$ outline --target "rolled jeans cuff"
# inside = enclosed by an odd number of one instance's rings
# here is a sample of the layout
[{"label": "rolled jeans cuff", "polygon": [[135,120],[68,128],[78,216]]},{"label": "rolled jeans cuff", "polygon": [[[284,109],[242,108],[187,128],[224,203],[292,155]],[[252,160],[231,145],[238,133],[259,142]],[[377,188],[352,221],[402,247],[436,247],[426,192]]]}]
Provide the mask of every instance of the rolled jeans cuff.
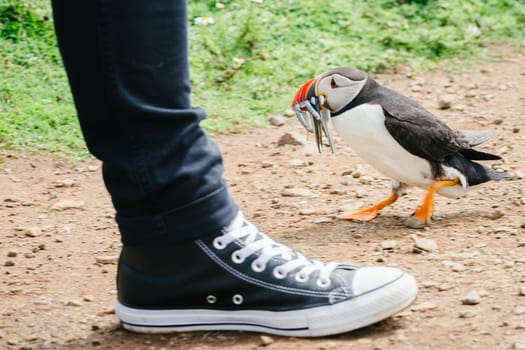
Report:
[{"label": "rolled jeans cuff", "polygon": [[120,230],[123,246],[157,247],[178,244],[201,238],[208,235],[219,234],[222,229],[230,224],[237,214],[239,209],[229,194],[225,183],[223,186],[211,193],[188,204],[157,215],[128,218],[116,215],[116,220]]}]

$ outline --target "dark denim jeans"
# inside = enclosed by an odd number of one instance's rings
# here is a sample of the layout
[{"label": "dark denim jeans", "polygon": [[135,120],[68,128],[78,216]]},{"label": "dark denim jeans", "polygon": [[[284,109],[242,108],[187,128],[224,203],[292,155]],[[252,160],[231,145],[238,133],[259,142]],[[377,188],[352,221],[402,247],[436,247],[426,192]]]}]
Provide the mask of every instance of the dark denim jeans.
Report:
[{"label": "dark denim jeans", "polygon": [[181,242],[216,233],[232,221],[238,209],[228,193],[223,177],[222,157],[217,147],[200,127],[198,123],[206,117],[202,109],[191,107],[188,59],[186,2],[174,0],[159,1],[153,0],[52,0],[57,39],[68,77],[84,138],[91,153],[103,162],[103,177],[117,213],[116,218],[125,246],[162,246]]}]

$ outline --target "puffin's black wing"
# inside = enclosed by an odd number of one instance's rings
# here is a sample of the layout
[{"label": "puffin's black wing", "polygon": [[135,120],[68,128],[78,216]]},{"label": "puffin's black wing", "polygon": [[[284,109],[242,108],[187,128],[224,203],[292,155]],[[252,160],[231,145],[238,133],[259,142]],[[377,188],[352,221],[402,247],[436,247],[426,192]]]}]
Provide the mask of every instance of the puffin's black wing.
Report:
[{"label": "puffin's black wing", "polygon": [[470,148],[469,144],[465,137],[451,129],[416,102],[387,88],[381,87],[385,91],[375,102],[381,105],[385,116],[385,126],[394,139],[404,148],[412,154],[434,162],[439,162],[451,155]]}]

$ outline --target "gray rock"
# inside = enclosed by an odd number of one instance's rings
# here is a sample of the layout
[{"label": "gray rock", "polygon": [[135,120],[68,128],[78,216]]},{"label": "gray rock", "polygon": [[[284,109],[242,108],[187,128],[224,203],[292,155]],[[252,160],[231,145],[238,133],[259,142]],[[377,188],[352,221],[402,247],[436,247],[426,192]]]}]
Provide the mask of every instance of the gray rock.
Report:
[{"label": "gray rock", "polygon": [[77,185],[77,183],[75,180],[71,179],[64,179],[62,180],[58,180],[53,183],[54,187],[73,187]]},{"label": "gray rock", "polygon": [[59,201],[53,204],[50,209],[59,211],[71,209],[83,209],[85,204],[83,201],[71,200],[59,200]]},{"label": "gray rock", "polygon": [[312,220],[313,223],[318,224],[331,223],[333,221],[332,218],[326,217],[319,217]]},{"label": "gray rock", "polygon": [[314,197],[316,194],[310,190],[305,188],[289,188],[282,190],[281,195],[285,197]]},{"label": "gray rock", "polygon": [[71,300],[67,301],[65,305],[67,306],[71,306],[78,307],[82,306],[83,304],[81,301],[77,300]]},{"label": "gray rock", "polygon": [[364,198],[368,196],[368,191],[367,189],[362,187],[357,187],[359,188],[355,189],[355,197],[358,198]]},{"label": "gray rock", "polygon": [[499,210],[494,210],[484,215],[484,217],[489,219],[492,220],[496,220],[504,216],[504,213]]},{"label": "gray rock", "polygon": [[265,335],[260,335],[261,345],[266,346],[267,346],[274,343],[275,341],[272,337]]},{"label": "gray rock", "polygon": [[347,193],[347,191],[343,189],[339,188],[336,188],[332,190],[328,193],[335,195],[346,195]]},{"label": "gray rock", "polygon": [[97,256],[95,259],[96,264],[100,265],[115,264],[118,262],[118,256]]},{"label": "gray rock", "polygon": [[299,210],[299,214],[307,216],[308,215],[312,215],[321,214],[322,211],[318,209],[314,208],[304,208]]},{"label": "gray rock", "polygon": [[270,124],[274,126],[281,126],[285,124],[286,120],[284,117],[277,115],[273,116],[272,115],[269,119]]},{"label": "gray rock", "polygon": [[352,170],[351,174],[353,178],[359,178],[365,174],[366,174],[365,169],[361,164],[359,164]]},{"label": "gray rock", "polygon": [[373,181],[373,177],[369,176],[363,176],[359,178],[359,183],[362,184],[371,184]]},{"label": "gray rock", "polygon": [[517,169],[514,173],[515,178],[518,179],[524,179],[525,177],[525,173],[522,171],[518,170]]},{"label": "gray rock", "polygon": [[442,94],[444,95],[439,95],[437,101],[439,110],[440,109],[442,109],[442,110],[451,108],[453,104],[456,100],[456,96],[451,94]]},{"label": "gray rock", "polygon": [[31,226],[33,227],[29,227],[24,230],[25,235],[29,237],[35,237],[39,236],[42,232],[42,230],[40,227],[36,226]]},{"label": "gray rock", "polygon": [[516,315],[521,315],[525,314],[525,306],[517,306],[513,309],[513,313]]},{"label": "gray rock", "polygon": [[434,304],[430,302],[422,302],[411,307],[411,310],[415,312],[417,312],[415,311],[423,312],[437,308],[437,305]]},{"label": "gray rock", "polygon": [[455,272],[461,272],[465,270],[466,269],[464,265],[462,264],[447,260],[443,261],[442,260],[442,265],[449,267]]},{"label": "gray rock", "polygon": [[518,295],[521,296],[525,296],[525,285],[521,285],[520,287],[519,285],[518,291]]},{"label": "gray rock", "polygon": [[381,245],[383,250],[394,250],[397,246],[397,241],[395,240],[384,240]]},{"label": "gray rock", "polygon": [[470,311],[466,310],[468,311],[460,311],[459,314],[459,318],[461,318],[466,319],[475,317],[477,315],[474,312]]},{"label": "gray rock", "polygon": [[453,263],[453,265],[451,267],[454,272],[461,272],[465,270],[466,268],[463,264],[457,263]]},{"label": "gray rock", "polygon": [[293,132],[288,132],[282,135],[278,141],[277,143],[279,146],[288,145],[302,145],[306,144],[306,136],[292,131]]},{"label": "gray rock", "polygon": [[261,167],[263,168],[267,168],[274,167],[275,163],[266,160],[261,162]]},{"label": "gray rock", "polygon": [[296,112],[293,109],[289,108],[285,110],[284,115],[287,117],[292,117],[296,116]]},{"label": "gray rock", "polygon": [[436,242],[430,239],[424,238],[420,238],[414,235],[412,238],[414,239],[414,250],[413,248],[414,253],[420,253],[421,251],[432,252],[436,251],[438,248],[438,246]]},{"label": "gray rock", "polygon": [[301,159],[296,158],[289,161],[289,164],[294,167],[304,167],[309,165],[308,162],[305,161]]},{"label": "gray rock", "polygon": [[477,291],[473,290],[461,299],[462,304],[467,305],[475,305],[480,303],[481,299],[481,297]]}]

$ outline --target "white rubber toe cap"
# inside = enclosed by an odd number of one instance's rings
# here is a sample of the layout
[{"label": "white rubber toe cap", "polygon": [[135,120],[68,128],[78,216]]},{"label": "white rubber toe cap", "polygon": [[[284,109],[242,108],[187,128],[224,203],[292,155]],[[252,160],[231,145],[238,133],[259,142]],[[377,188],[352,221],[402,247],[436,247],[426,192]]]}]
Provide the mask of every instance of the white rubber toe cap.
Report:
[{"label": "white rubber toe cap", "polygon": [[405,273],[397,268],[387,267],[362,267],[357,270],[352,281],[352,289],[354,296],[358,296],[376,290],[397,280]]}]

